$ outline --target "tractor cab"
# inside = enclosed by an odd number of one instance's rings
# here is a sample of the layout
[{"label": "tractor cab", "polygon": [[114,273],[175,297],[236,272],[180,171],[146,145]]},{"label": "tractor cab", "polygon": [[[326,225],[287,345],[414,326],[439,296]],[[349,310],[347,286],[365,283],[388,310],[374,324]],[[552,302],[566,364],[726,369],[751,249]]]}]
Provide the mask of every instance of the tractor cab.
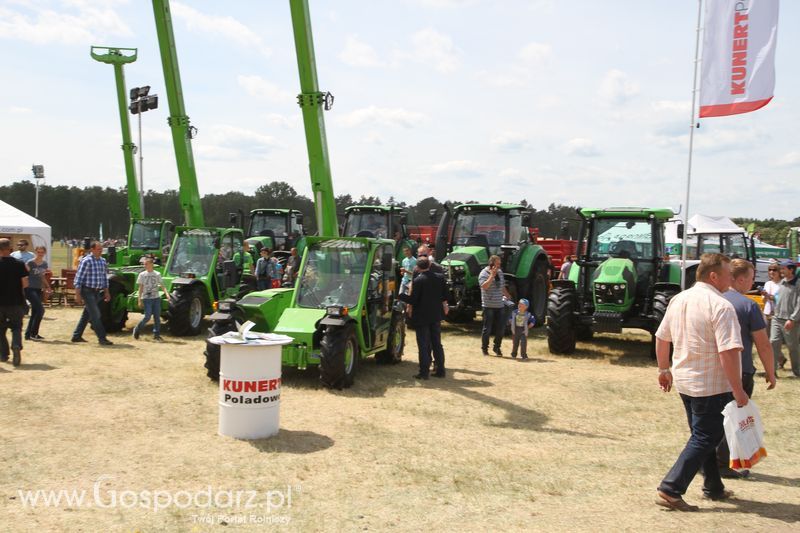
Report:
[{"label": "tractor cab", "polygon": [[400,262],[404,256],[403,249],[406,245],[411,248],[412,252],[416,253],[417,242],[409,237],[407,222],[407,212],[399,207],[395,206],[348,206],[345,211],[345,220],[342,235],[346,237],[361,237],[385,239],[393,239],[395,243],[395,258]]},{"label": "tractor cab", "polygon": [[303,215],[299,210],[289,209],[258,209],[251,211],[249,219],[248,239],[259,251],[263,246],[275,251],[289,252],[291,248],[296,246],[301,237],[305,235],[303,224]]},{"label": "tractor cab", "polygon": [[594,332],[621,333],[623,327],[644,329],[654,335],[671,297],[680,291],[680,285],[671,281],[679,274],[679,266],[665,261],[664,225],[674,214],[668,209],[624,208],[604,209],[579,209],[578,213],[583,220],[578,247],[578,262],[570,269],[568,279],[555,281],[548,302],[548,345],[552,353],[572,353],[575,348],[575,340],[589,340]]}]

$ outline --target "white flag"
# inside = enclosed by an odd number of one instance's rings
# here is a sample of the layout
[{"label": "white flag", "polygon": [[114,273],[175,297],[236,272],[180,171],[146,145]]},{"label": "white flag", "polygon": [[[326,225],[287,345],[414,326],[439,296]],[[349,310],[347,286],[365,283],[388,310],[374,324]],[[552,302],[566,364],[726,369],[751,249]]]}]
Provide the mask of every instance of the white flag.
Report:
[{"label": "white flag", "polygon": [[706,0],[705,24],[701,70],[700,117],[712,117],[739,114],[756,110],[766,105],[773,97],[775,81],[775,69],[774,64],[779,6],[779,0]]}]

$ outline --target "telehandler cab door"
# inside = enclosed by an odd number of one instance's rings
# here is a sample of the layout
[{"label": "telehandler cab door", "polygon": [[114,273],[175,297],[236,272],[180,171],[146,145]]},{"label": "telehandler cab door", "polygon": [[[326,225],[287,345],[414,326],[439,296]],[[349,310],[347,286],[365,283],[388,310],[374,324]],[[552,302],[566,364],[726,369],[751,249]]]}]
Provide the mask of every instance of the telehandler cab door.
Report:
[{"label": "telehandler cab door", "polygon": [[371,347],[387,343],[391,323],[392,309],[394,301],[394,290],[396,283],[396,277],[394,265],[394,254],[391,245],[382,245],[375,253],[367,291],[367,314],[370,336],[368,343]]}]

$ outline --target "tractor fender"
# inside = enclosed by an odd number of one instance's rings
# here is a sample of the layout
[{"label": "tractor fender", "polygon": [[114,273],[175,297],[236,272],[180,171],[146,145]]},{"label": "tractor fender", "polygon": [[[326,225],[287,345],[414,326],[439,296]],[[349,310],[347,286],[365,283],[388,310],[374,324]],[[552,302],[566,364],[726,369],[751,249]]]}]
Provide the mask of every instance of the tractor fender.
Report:
[{"label": "tractor fender", "polygon": [[656,292],[663,291],[673,291],[676,293],[681,291],[680,283],[664,282],[658,282],[654,284],[654,289]]},{"label": "tractor fender", "polygon": [[350,318],[346,318],[326,316],[320,320],[319,324],[322,326],[343,326],[351,322],[355,322]]},{"label": "tractor fender", "polygon": [[172,280],[172,287],[183,289],[183,288],[197,284],[201,284],[201,281],[195,278],[187,278],[179,277]]},{"label": "tractor fender", "polygon": [[574,289],[576,285],[575,282],[569,279],[558,279],[550,281],[553,288],[559,287],[568,288]]},{"label": "tractor fender", "polygon": [[528,278],[534,267],[536,261],[544,261],[549,269],[551,265],[549,259],[541,246],[533,244],[527,244],[522,246],[514,260],[515,266],[514,273],[517,279],[521,279]]}]

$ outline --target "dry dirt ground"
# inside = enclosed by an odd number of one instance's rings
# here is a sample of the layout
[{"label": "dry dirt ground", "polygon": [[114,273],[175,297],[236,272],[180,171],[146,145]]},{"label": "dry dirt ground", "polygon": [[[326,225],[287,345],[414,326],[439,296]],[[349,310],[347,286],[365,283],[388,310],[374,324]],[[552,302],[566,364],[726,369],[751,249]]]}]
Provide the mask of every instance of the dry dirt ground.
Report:
[{"label": "dry dirt ground", "polygon": [[[530,341],[531,362],[480,356],[477,323],[469,328],[446,327],[444,338],[449,374],[445,380],[415,381],[415,345],[410,334],[404,362],[390,368],[364,363],[353,388],[339,393],[318,388],[315,372],[285,371],[279,436],[249,443],[217,435],[217,387],[206,378],[202,366],[203,338],[169,338],[159,345],[145,336],[136,342],[126,334],[113,335],[114,348],[100,348],[87,329],[88,345],[68,343],[79,309],[49,309],[41,331],[47,341],[26,344],[21,368],[0,364],[1,397],[0,512],[3,531],[248,531],[263,529],[346,531],[391,530],[418,531],[671,531],[800,530],[800,382],[783,372],[777,390],[768,393],[759,381],[755,396],[765,420],[769,457],[756,467],[750,480],[728,482],[738,497],[727,503],[701,502],[699,481],[691,486],[686,500],[700,504],[703,512],[688,515],[661,511],[653,505],[655,488],[689,436],[678,396],[659,392],[647,337],[640,334],[601,337],[569,357],[550,356],[540,329]],[[26,490],[84,492],[84,503],[32,504]]]}]

